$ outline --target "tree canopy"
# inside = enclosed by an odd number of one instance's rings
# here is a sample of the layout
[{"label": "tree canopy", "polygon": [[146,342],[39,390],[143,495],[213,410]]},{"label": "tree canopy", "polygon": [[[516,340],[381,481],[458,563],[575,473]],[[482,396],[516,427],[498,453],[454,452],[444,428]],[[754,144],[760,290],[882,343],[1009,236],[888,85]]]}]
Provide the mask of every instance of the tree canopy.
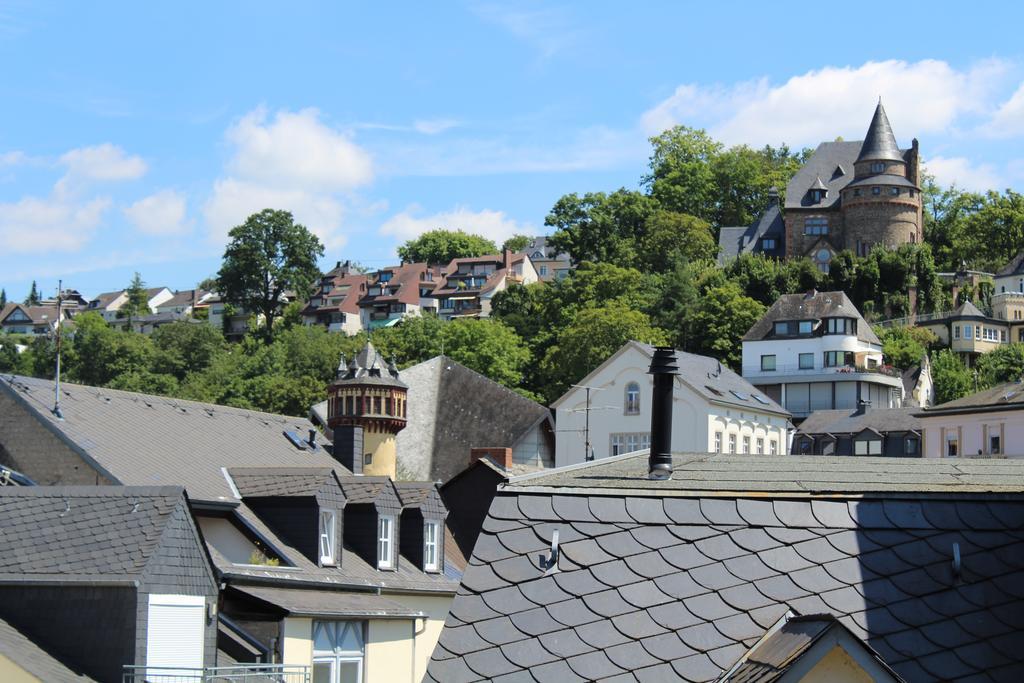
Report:
[{"label": "tree canopy", "polygon": [[274,323],[281,310],[286,292],[292,291],[303,300],[310,294],[313,285],[321,277],[316,261],[325,253],[320,240],[303,225],[295,223],[290,212],[270,209],[263,209],[229,232],[230,241],[226,248],[217,281],[219,293],[231,304],[262,315],[266,339],[273,340]]},{"label": "tree canopy", "polygon": [[498,250],[494,242],[484,237],[459,230],[436,229],[424,233],[398,247],[397,253],[403,263],[414,263],[425,262],[431,264],[447,264],[455,258],[465,258],[496,254]]},{"label": "tree canopy", "polygon": [[535,239],[531,236],[522,234],[515,234],[504,241],[501,247],[501,252],[510,251],[516,253],[521,252]]}]

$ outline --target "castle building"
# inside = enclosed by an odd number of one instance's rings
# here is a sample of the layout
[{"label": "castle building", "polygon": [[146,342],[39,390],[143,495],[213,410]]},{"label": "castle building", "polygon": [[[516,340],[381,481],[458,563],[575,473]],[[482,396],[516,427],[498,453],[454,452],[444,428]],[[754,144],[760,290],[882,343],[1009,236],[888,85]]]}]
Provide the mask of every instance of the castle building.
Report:
[{"label": "castle building", "polygon": [[782,246],[768,228],[779,218],[773,213],[773,221],[760,220],[749,228],[723,228],[720,232],[720,247],[724,258],[746,252],[780,255],[790,258],[808,257],[824,272],[828,272],[831,261],[839,251],[848,250],[865,257],[876,245],[894,248],[907,243],[920,243],[923,239],[922,201],[920,190],[920,162],[918,141],[914,138],[909,149],[900,149],[880,100],[864,140],[823,142],[787,185],[782,214]]},{"label": "castle building", "polygon": [[[407,385],[399,379],[399,373],[393,362],[387,364],[370,342],[346,366],[344,356],[338,370],[338,377],[328,388],[328,427],[332,430],[336,454],[342,454],[342,462],[354,472],[369,475],[396,477],[397,459],[396,436],[407,424]],[[357,457],[362,452],[362,461]]]}]

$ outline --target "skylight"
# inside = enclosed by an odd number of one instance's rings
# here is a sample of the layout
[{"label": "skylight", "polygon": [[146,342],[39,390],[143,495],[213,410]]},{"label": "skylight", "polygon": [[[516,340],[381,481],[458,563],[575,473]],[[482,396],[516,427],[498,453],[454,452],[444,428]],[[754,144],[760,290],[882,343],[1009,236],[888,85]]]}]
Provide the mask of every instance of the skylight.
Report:
[{"label": "skylight", "polygon": [[723,396],[722,392],[709,385],[705,385],[706,388],[714,394],[718,396]]},{"label": "skylight", "polygon": [[737,398],[741,400],[745,401],[749,400],[749,396],[741,392],[734,390],[730,390],[730,394],[731,393]]},{"label": "skylight", "polygon": [[753,394],[753,398],[760,403],[765,405],[769,405],[769,401],[767,400],[763,397],[759,395],[755,394]]}]

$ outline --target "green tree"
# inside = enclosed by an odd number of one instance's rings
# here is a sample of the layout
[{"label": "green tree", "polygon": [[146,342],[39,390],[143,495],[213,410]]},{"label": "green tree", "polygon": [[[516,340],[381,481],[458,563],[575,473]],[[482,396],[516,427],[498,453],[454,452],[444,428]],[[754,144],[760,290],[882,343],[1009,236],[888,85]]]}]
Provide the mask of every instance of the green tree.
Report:
[{"label": "green tree", "polygon": [[548,404],[562,395],[572,383],[584,377],[628,341],[633,340],[656,345],[668,344],[668,336],[664,331],[653,326],[648,315],[633,309],[620,302],[613,302],[604,306],[580,310],[571,324],[560,331],[554,344],[546,350],[543,364],[548,382],[542,393]]},{"label": "green tree", "polygon": [[127,299],[118,312],[118,317],[123,317],[127,319],[127,328],[130,332],[132,328],[132,320],[139,317],[150,313],[150,309],[148,304],[149,298],[146,288],[146,286],[139,273],[135,272],[129,287],[124,291]]},{"label": "green tree", "polygon": [[901,370],[905,370],[918,365],[925,354],[939,342],[935,334],[926,328],[894,326],[885,328],[879,327],[874,330],[882,343],[882,349],[885,362]]},{"label": "green tree", "polygon": [[934,388],[936,404],[942,404],[965,396],[974,391],[974,378],[971,372],[965,365],[956,352],[948,349],[944,349],[933,353],[931,361],[931,371]]},{"label": "green tree", "polygon": [[0,309],[4,308],[7,303],[7,297],[5,289],[0,289]]},{"label": "green tree", "polygon": [[497,253],[498,249],[493,241],[479,235],[467,233],[462,230],[435,229],[424,233],[418,237],[408,241],[397,249],[398,257],[405,263],[448,264],[452,259],[482,256]]},{"label": "green tree", "polygon": [[41,298],[39,294],[36,281],[34,279],[32,282],[30,291],[23,303],[27,306],[37,306],[40,304]]},{"label": "green tree", "polygon": [[230,241],[225,251],[222,266],[218,274],[218,290],[227,302],[263,315],[266,341],[273,341],[274,323],[279,314],[285,292],[291,290],[303,298],[310,292],[313,285],[321,276],[317,263],[324,250],[320,240],[305,227],[294,222],[292,214],[286,211],[263,209],[229,232]]},{"label": "green tree", "polygon": [[5,374],[26,375],[32,375],[31,360],[31,352],[27,350],[19,352],[19,346],[28,346],[29,340],[10,334],[0,334],[0,372]]},{"label": "green tree", "polygon": [[994,386],[1002,383],[1021,380],[1024,375],[1024,343],[1012,343],[997,348],[980,356],[977,362],[976,368],[978,375],[979,385],[984,388]]},{"label": "green tree", "polygon": [[556,251],[567,253],[575,265],[585,261],[608,263],[624,267],[635,266],[637,256],[638,238],[644,234],[646,222],[658,207],[654,199],[642,193],[623,188],[609,194],[603,192],[587,193],[581,197],[574,193],[565,195],[558,200],[545,220],[545,225],[554,229],[547,244]]},{"label": "green tree", "polygon": [[212,363],[215,357],[225,351],[225,342],[222,333],[211,325],[180,321],[158,327],[150,337],[155,348],[153,367],[158,373],[171,375],[181,381],[190,373],[202,372]]},{"label": "green tree", "polygon": [[106,386],[120,375],[149,371],[154,354],[152,341],[147,336],[122,332],[109,327],[98,313],[88,312],[76,317],[74,349],[81,360],[68,370],[72,380],[94,386]]},{"label": "green tree", "polygon": [[520,234],[515,234],[504,241],[501,247],[502,254],[506,251],[510,251],[517,253],[524,251],[534,238],[532,236]]},{"label": "green tree", "polygon": [[746,333],[764,314],[766,307],[759,302],[744,295],[738,284],[730,283],[710,289],[700,301],[693,314],[692,327],[702,332],[701,336],[693,340],[692,351],[717,358],[737,372],[741,369],[742,352],[741,339]]},{"label": "green tree", "polygon": [[710,223],[714,221],[717,214],[718,188],[712,163],[724,147],[708,135],[705,130],[677,126],[649,139],[653,149],[649,163],[650,172],[642,181],[663,209],[698,217]]},{"label": "green tree", "polygon": [[661,210],[657,210],[646,219],[643,234],[636,249],[638,265],[646,271],[660,273],[671,272],[681,263],[685,262],[717,259],[718,247],[709,225],[701,219],[684,214]]}]

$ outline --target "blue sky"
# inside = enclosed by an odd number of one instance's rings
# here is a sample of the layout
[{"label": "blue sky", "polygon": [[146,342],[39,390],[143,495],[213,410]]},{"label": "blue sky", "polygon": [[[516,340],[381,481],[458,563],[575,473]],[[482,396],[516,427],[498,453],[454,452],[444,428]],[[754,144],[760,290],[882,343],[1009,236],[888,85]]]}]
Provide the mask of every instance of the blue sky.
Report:
[{"label": "blue sky", "polygon": [[33,278],[49,293],[60,278],[87,295],[125,287],[136,269],[150,285],[186,288],[217,271],[228,229],[264,206],[289,209],[327,244],[324,265],[349,257],[374,268],[392,262],[397,243],[440,225],[480,232],[498,240],[514,232],[541,233],[545,214],[564,193],[636,187],[646,168],[649,136],[676,123],[705,127],[726,143],[813,145],[839,136],[860,140],[880,94],[901,145],[918,136],[926,165],[942,181],[973,189],[1024,187],[1024,53],[1019,34],[1024,12],[1017,3],[986,9],[960,3],[904,3],[877,11],[885,17],[818,4],[746,3],[452,3],[51,3],[44,0],[0,0],[0,277],[9,297],[23,299]]}]

